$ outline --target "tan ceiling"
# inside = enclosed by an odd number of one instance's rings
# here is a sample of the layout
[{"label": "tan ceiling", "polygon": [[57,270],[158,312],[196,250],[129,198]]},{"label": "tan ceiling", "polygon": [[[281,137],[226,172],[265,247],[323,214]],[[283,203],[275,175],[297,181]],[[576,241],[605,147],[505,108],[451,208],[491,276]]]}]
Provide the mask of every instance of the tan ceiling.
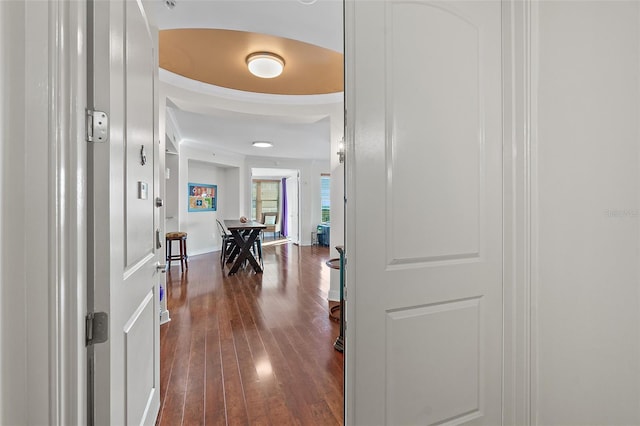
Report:
[{"label": "tan ceiling", "polygon": [[[159,31],[159,64],[161,68],[188,78],[222,87],[251,92],[290,95],[308,95],[334,93],[343,91],[343,54],[331,50],[295,40],[250,32],[215,29],[173,29]],[[268,79],[258,78],[249,72],[246,65],[246,57],[253,52],[273,52],[285,59],[284,71],[279,77]]]}]

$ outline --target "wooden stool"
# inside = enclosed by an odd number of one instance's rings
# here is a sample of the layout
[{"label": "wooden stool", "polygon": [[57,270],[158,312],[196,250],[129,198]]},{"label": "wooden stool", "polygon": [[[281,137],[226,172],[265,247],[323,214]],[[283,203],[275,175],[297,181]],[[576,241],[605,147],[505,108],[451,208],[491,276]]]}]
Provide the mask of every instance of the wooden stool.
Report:
[{"label": "wooden stool", "polygon": [[[170,269],[172,260],[179,260],[181,264],[181,270],[187,269],[188,265],[187,261],[188,259],[186,246],[187,232],[171,232],[166,234],[166,261],[168,264],[167,269]],[[172,241],[179,241],[179,254],[172,255]]]}]

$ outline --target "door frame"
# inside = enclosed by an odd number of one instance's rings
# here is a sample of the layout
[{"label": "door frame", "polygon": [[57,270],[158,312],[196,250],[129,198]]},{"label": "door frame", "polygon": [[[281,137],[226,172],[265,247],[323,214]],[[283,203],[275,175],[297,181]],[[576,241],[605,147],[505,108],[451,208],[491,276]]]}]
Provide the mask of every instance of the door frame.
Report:
[{"label": "door frame", "polygon": [[[67,2],[59,0],[48,4],[48,38],[51,66],[48,72],[50,108],[48,130],[49,161],[50,167],[47,178],[51,196],[48,206],[50,235],[48,241],[49,256],[47,267],[51,280],[48,301],[49,308],[48,341],[40,343],[40,347],[49,354],[49,417],[52,424],[79,424],[86,418],[86,384],[84,332],[86,257],[86,149],[83,138],[84,128],[83,113],[86,96],[86,53],[84,49],[86,2]],[[531,249],[530,188],[530,100],[530,76],[531,4],[512,0],[503,0],[504,134],[504,320],[505,324],[503,394],[504,424],[529,424],[531,419],[530,404],[531,335],[530,264]],[[355,199],[353,170],[357,163],[357,155],[354,151],[353,110],[354,77],[353,30],[355,24],[354,7],[355,0],[345,0],[345,107],[346,115],[345,148],[348,160],[345,164],[345,198]],[[349,356],[354,327],[347,327],[345,379],[345,422],[353,424],[353,413],[348,409],[354,404],[353,384],[353,357]],[[345,233],[349,260],[346,269],[346,282],[355,282],[354,264],[356,260],[354,240],[354,213],[347,204]],[[346,299],[347,312],[353,308],[353,298],[357,296],[353,290]],[[40,323],[28,317],[28,327],[41,327]],[[513,149],[523,154],[519,158],[512,155]],[[75,294],[79,297],[61,297]]]},{"label": "door frame", "polygon": [[[3,309],[0,318],[0,337],[2,370],[9,373],[4,377],[0,405],[0,422],[25,423],[78,424],[84,420],[82,402],[76,397],[83,382],[82,371],[84,323],[83,292],[84,223],[83,206],[83,147],[78,138],[79,121],[84,121],[83,80],[83,35],[84,3],[59,1],[46,2],[5,2],[0,7],[3,39],[0,45],[6,65],[0,72],[0,91],[5,102],[0,108],[0,127],[3,135],[9,139],[0,153],[2,175],[0,189],[4,200],[10,200],[0,214],[0,233],[5,241],[0,268],[3,284]],[[34,205],[25,195],[25,183],[38,191],[38,203]]]},{"label": "door frame", "polygon": [[[289,176],[285,178],[292,178],[295,184],[296,198],[296,212],[297,210],[296,218],[297,226],[295,230],[296,239],[291,241],[292,243],[300,245],[301,240],[300,235],[300,170],[296,169],[296,176]],[[289,188],[289,185],[286,187]]]},{"label": "door frame", "polygon": [[[300,245],[302,241],[301,234],[301,229],[300,210],[301,212],[300,192],[301,188],[300,183],[300,169],[295,167],[261,167],[253,166],[248,168],[250,185],[254,185],[253,184],[254,180],[277,181],[275,180],[282,181],[283,178],[287,179],[288,178],[294,179],[295,183],[296,193],[297,225],[296,233],[297,237],[297,241],[290,241],[293,243]],[[266,175],[254,174],[254,169],[262,169],[267,168],[277,170],[282,170],[288,172],[296,172],[295,175],[277,174],[272,176]],[[282,184],[280,184],[280,189],[281,193],[279,203],[280,226],[282,226],[282,203],[286,195],[282,191]],[[249,193],[249,205],[251,205],[253,201],[251,193],[251,186],[250,186]],[[255,220],[261,220],[258,216]]]},{"label": "door frame", "polygon": [[533,33],[531,19],[533,6],[531,1],[503,0],[503,138],[504,142],[503,157],[503,284],[503,314],[504,320],[503,343],[503,424],[533,424],[531,397],[536,393],[531,387],[533,334],[532,329],[532,280],[531,265],[533,249],[532,238],[532,203],[531,114],[532,56],[531,45]]},{"label": "door frame", "polygon": [[[41,350],[49,355],[49,424],[81,424],[86,422],[86,351],[85,344],[87,223],[85,115],[86,101],[86,1],[71,2],[58,0],[44,4],[48,11],[48,31],[47,38],[49,57],[48,82],[47,95],[48,101],[48,138],[43,149],[48,152],[48,189],[50,196],[48,205],[49,227],[47,268],[50,279],[48,285],[48,340],[41,343]],[[32,316],[27,317],[27,327],[41,328],[42,324]],[[28,368],[41,369],[34,364],[37,360],[28,360]],[[31,410],[38,407],[27,407]]]}]

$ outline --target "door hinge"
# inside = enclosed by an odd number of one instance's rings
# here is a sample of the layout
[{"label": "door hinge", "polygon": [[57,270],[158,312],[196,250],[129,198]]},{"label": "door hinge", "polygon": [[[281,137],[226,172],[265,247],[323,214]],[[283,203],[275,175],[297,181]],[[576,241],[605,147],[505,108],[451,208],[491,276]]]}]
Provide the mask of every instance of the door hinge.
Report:
[{"label": "door hinge", "polygon": [[108,314],[104,312],[93,312],[86,315],[86,346],[106,342],[108,339]]},{"label": "door hinge", "polygon": [[108,117],[107,113],[100,111],[96,111],[87,109],[86,138],[87,142],[94,142],[98,143],[107,142],[109,137]]}]

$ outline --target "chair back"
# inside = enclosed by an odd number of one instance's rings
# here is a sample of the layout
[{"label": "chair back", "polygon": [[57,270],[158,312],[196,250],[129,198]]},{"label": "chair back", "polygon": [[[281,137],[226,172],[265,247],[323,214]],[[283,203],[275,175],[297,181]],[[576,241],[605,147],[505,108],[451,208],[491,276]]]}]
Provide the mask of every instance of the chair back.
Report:
[{"label": "chair back", "polygon": [[223,239],[227,238],[229,234],[226,231],[224,227],[221,222],[217,219],[216,219],[218,231],[220,235],[221,238]]},{"label": "chair back", "polygon": [[276,212],[263,212],[261,218],[261,223],[267,226],[266,230],[264,231],[271,232],[275,232],[276,226],[278,223],[278,213]]}]

